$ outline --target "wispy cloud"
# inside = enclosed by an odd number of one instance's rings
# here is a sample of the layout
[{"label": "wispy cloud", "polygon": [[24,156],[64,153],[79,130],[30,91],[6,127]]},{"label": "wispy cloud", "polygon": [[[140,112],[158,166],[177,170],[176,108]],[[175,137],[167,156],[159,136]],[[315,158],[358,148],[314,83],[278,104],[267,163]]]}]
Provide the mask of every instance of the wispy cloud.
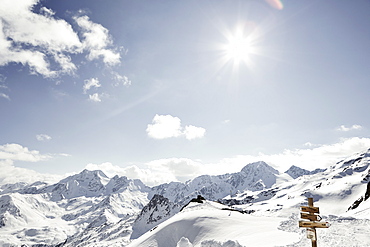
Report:
[{"label": "wispy cloud", "polygon": [[101,87],[101,85],[98,79],[99,78],[91,78],[84,81],[83,91],[85,95],[86,93],[86,92],[92,88],[97,88]]},{"label": "wispy cloud", "polygon": [[108,65],[115,65],[120,63],[120,57],[121,59],[120,53],[108,48],[113,42],[109,35],[108,29],[104,28],[102,25],[95,23],[90,20],[88,16],[82,16],[74,18],[78,25],[82,28],[83,32],[82,35],[84,38],[82,41],[82,45],[84,49],[88,52],[87,56],[88,60],[92,60],[102,58],[104,62]]},{"label": "wispy cloud", "polygon": [[39,141],[48,141],[52,139],[49,135],[43,134],[38,134],[37,136],[36,134],[36,139]]},{"label": "wispy cloud", "polygon": [[348,132],[348,131],[357,130],[361,130],[363,127],[360,125],[354,124],[356,125],[349,126],[351,127],[347,127],[344,125],[339,126],[341,127],[336,128],[337,131]]},{"label": "wispy cloud", "polygon": [[[10,100],[10,99],[9,95],[6,94],[2,92],[0,92],[0,98],[4,98],[8,100]],[[4,83],[6,79],[6,77],[1,74],[0,75],[0,83]],[[6,85],[2,84],[0,84],[0,89],[4,89],[2,90],[6,89],[5,90],[9,88]]]},{"label": "wispy cloud", "polygon": [[152,124],[148,124],[146,131],[149,137],[156,139],[163,139],[177,137],[184,137],[189,140],[200,138],[204,137],[206,130],[203,128],[190,125],[183,127],[181,125],[181,121],[178,117],[174,117],[170,115],[160,115],[156,114],[152,121]]},{"label": "wispy cloud", "polygon": [[61,179],[62,179],[62,176],[53,174],[48,174],[40,173],[30,169],[25,168],[15,167],[12,160],[1,160],[0,158],[0,171],[1,169],[0,178],[0,184],[10,184],[20,182],[32,183],[38,181],[42,181],[48,183],[52,183],[56,182]]},{"label": "wispy cloud", "polygon": [[51,94],[54,98],[58,100],[62,100],[67,97],[69,96],[68,93],[65,92],[65,91],[53,88],[51,90]]},{"label": "wispy cloud", "polygon": [[41,7],[40,9],[40,13],[45,16],[49,17],[53,17],[51,16],[55,15],[55,12],[52,10],[45,7]]},{"label": "wispy cloud", "polygon": [[91,95],[89,95],[89,100],[95,102],[101,102],[102,100],[101,99],[101,95],[97,94],[99,93],[95,93]]},{"label": "wispy cloud", "polygon": [[29,162],[35,162],[47,160],[51,158],[51,156],[50,155],[40,154],[40,152],[36,150],[30,150],[26,147],[24,147],[18,144],[6,144],[4,145],[0,145],[0,160],[24,161]]},{"label": "wispy cloud", "polygon": [[122,85],[126,86],[130,86],[131,85],[131,81],[127,76],[121,75],[118,73],[114,71],[111,72],[112,76],[112,77],[115,81],[116,82],[112,85],[117,86]]},{"label": "wispy cloud", "polygon": [[[120,63],[121,56],[119,51],[121,47],[115,47],[109,35],[109,31],[101,25],[91,21],[88,16],[79,16],[74,18],[75,23],[70,23],[65,20],[54,17],[54,11],[45,7],[41,7],[38,13],[34,8],[41,1],[37,0],[29,0],[17,1],[16,5],[13,0],[2,0],[0,11],[0,66],[4,66],[12,62],[21,64],[30,68],[31,73],[43,75],[45,77],[56,77],[62,74],[74,74],[78,68],[71,59],[71,55],[80,54],[86,54],[87,60],[92,60],[101,59],[105,65],[110,66],[115,65]],[[76,32],[73,28],[73,24],[77,24],[81,29]],[[79,36],[84,37],[81,41]]]},{"label": "wispy cloud", "polygon": [[[6,78],[4,75],[0,74],[0,82],[1,83],[5,82]],[[0,83],[0,89],[1,88],[5,88],[3,87],[8,88],[4,85],[1,85]]]},{"label": "wispy cloud", "polygon": [[321,145],[318,144],[314,144],[310,142],[307,142],[303,144],[303,146],[310,147],[316,147]]},{"label": "wispy cloud", "polygon": [[37,181],[51,182],[55,182],[62,178],[60,175],[46,174],[37,172],[33,170],[14,166],[14,162],[15,163],[19,161],[26,162],[39,162],[46,161],[58,156],[71,156],[67,154],[41,154],[38,150],[33,150],[18,144],[12,143],[8,144],[0,145],[0,184],[23,182],[31,183]]},{"label": "wispy cloud", "polygon": [[8,100],[10,100],[10,98],[7,94],[3,93],[0,93],[0,98],[4,98]]}]

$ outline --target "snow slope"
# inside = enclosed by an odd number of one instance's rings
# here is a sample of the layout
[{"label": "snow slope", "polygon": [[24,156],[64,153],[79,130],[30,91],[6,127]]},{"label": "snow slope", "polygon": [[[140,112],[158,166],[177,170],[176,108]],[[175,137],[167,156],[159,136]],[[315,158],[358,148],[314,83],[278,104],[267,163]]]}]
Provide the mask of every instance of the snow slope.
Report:
[{"label": "snow slope", "polygon": [[302,169],[294,168],[290,169],[290,179],[285,176],[288,174],[277,174],[276,183],[262,190],[246,190],[224,197],[222,201],[233,205],[234,209],[250,213],[252,214],[242,214],[232,211],[230,215],[221,210],[216,210],[217,207],[226,207],[209,201],[203,205],[195,205],[191,204],[190,208],[176,215],[131,243],[129,247],[142,246],[164,247],[169,246],[273,246],[311,246],[310,240],[306,238],[304,229],[298,227],[300,206],[307,205],[307,197],[313,197],[315,205],[319,207],[323,221],[329,222],[331,226],[327,229],[317,229],[319,246],[344,246],[363,247],[370,246],[370,199],[370,155],[369,151],[357,154],[335,164],[330,168],[309,172]]},{"label": "snow slope", "polygon": [[298,233],[287,232],[277,229],[284,218],[274,217],[258,217],[247,214],[243,214],[237,211],[223,210],[224,208],[228,208],[221,204],[209,201],[204,201],[204,203],[190,203],[184,210],[145,234],[138,239],[133,241],[128,247],[148,246],[155,247],[173,247],[178,245],[182,242],[187,242],[189,246],[199,246],[212,243],[224,243],[231,239],[233,244],[238,243],[243,246],[257,246],[264,247],[276,245],[285,246],[293,243],[299,241],[300,237]]}]

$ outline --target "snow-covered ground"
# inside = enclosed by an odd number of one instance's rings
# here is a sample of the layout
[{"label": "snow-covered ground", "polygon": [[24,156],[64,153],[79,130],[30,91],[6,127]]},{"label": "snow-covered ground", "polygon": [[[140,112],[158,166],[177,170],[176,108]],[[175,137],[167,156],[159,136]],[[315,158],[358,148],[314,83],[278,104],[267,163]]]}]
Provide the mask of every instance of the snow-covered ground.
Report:
[{"label": "snow-covered ground", "polygon": [[299,233],[279,230],[279,227],[284,218],[256,216],[241,213],[236,211],[224,210],[225,206],[216,202],[204,201],[204,203],[198,203],[194,202],[188,205],[184,210],[132,242],[129,247],[151,246],[156,247],[193,246],[200,246],[212,243],[216,245],[217,243],[238,243],[243,246],[257,246],[264,247],[277,245],[278,246],[285,246],[299,241],[300,237]]},{"label": "snow-covered ground", "polygon": [[[307,205],[307,197],[313,197],[315,206],[320,208],[321,220],[331,223],[328,229],[317,229],[319,247],[347,246],[360,247],[370,247],[370,149],[341,161],[326,169],[308,171],[294,166],[285,173],[280,173],[263,162],[258,162],[246,165],[240,172],[215,176],[204,175],[184,183],[175,182],[150,188],[146,186],[140,181],[118,176],[109,179],[100,171],[83,171],[79,174],[68,177],[53,185],[48,185],[42,181],[31,185],[23,184],[5,185],[0,187],[0,246],[31,246],[40,244],[44,246],[77,247],[87,246],[94,247],[116,246],[145,247],[192,247],[291,246],[311,246],[310,240],[306,238],[305,229],[297,227],[300,216],[300,206]],[[187,203],[198,195],[203,195],[202,203],[195,202]]]},{"label": "snow-covered ground", "polygon": [[[306,238],[306,229],[298,227],[299,215],[299,208],[285,210],[285,214],[291,213],[290,217],[281,217],[281,212],[269,212],[265,214],[269,216],[256,216],[252,214],[244,214],[234,211],[224,210],[225,206],[215,202],[206,201],[202,204],[196,203],[192,203],[181,212],[151,230],[132,242],[128,247],[140,247],[144,246],[157,247],[205,247],[209,246],[216,247],[232,247],[251,246],[266,247],[281,246],[300,247],[311,246],[311,241]],[[317,229],[318,245],[321,247],[345,246],[358,247],[365,247],[370,246],[370,219],[357,218],[346,216],[323,215],[323,222],[330,222],[330,227],[325,229]]]}]

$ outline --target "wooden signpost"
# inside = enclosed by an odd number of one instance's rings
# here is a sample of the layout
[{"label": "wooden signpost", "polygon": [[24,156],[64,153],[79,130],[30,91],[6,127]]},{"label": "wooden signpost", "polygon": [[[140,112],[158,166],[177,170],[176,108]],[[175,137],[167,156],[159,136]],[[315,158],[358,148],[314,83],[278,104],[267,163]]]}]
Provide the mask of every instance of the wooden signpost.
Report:
[{"label": "wooden signpost", "polygon": [[308,206],[301,206],[301,218],[305,220],[299,221],[299,227],[305,227],[307,230],[307,238],[311,239],[312,245],[312,247],[317,247],[317,243],[316,228],[328,228],[330,223],[326,222],[320,222],[322,218],[318,215],[319,213],[319,208],[313,206],[313,198],[308,198]]}]

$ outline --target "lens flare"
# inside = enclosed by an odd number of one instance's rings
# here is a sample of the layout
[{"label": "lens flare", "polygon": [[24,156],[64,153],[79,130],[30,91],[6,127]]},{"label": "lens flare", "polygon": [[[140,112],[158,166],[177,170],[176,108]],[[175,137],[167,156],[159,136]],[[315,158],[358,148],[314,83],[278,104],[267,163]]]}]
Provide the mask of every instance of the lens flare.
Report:
[{"label": "lens flare", "polygon": [[283,5],[281,1],[279,0],[265,0],[270,6],[276,9],[281,10],[283,9]]}]

